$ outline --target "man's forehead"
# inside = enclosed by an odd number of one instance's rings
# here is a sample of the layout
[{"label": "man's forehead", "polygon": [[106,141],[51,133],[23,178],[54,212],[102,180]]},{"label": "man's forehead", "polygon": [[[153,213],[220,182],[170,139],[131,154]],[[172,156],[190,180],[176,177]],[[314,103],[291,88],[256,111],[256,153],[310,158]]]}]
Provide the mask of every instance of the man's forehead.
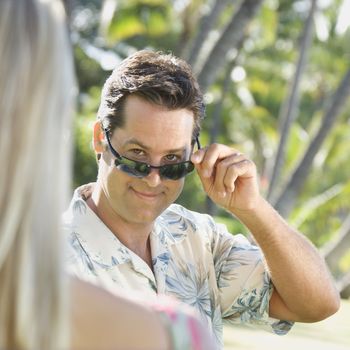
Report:
[{"label": "man's forehead", "polygon": [[168,109],[168,108],[143,101],[134,99],[125,106],[123,113],[124,123],[125,129],[136,128],[140,128],[146,132],[149,129],[160,129],[164,132],[169,132],[173,133],[186,134],[188,130],[191,134],[194,123],[194,117],[192,111],[184,108],[180,109]]},{"label": "man's forehead", "polygon": [[147,100],[147,99],[136,94],[131,94],[126,97],[123,110],[123,116],[128,117],[132,113],[140,110],[146,114],[147,111],[156,111],[164,113],[185,112],[192,121],[194,120],[194,114],[192,110],[188,108],[170,108],[163,104],[159,103],[159,104],[152,101]]},{"label": "man's forehead", "polygon": [[179,139],[171,139],[167,138],[165,134],[159,135],[146,135],[148,134],[136,135],[128,134],[128,132],[120,129],[116,134],[115,137],[119,139],[119,143],[124,147],[129,147],[136,146],[141,148],[147,151],[158,151],[164,153],[182,153],[186,151],[190,147],[191,143],[191,137]]}]

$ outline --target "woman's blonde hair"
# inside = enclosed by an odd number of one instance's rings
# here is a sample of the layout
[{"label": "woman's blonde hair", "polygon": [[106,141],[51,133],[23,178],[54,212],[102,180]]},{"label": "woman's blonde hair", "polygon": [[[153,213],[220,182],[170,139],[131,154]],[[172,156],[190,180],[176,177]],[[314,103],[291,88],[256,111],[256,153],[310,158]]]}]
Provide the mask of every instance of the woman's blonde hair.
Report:
[{"label": "woman's blonde hair", "polygon": [[69,187],[71,149],[69,131],[71,119],[71,110],[74,92],[74,79],[72,58],[68,43],[63,4],[58,0],[0,0],[0,154],[2,159],[0,181],[0,349],[31,349],[35,350],[66,349],[68,345],[66,298],[61,256],[63,246],[59,229],[59,214],[66,203]]}]

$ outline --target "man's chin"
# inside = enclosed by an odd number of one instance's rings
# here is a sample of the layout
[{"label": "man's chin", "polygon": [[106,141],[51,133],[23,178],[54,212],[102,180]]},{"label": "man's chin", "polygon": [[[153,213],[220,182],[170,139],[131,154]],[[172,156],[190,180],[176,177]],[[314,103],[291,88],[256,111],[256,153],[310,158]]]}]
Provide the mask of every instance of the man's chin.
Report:
[{"label": "man's chin", "polygon": [[163,211],[164,210],[155,212],[153,211],[148,211],[142,210],[136,214],[135,215],[134,220],[137,220],[139,224],[148,224],[152,223],[160,216]]},{"label": "man's chin", "polygon": [[152,224],[157,218],[165,209],[165,208],[162,210],[148,209],[144,207],[138,209],[134,208],[134,209],[129,211],[128,214],[124,217],[127,217],[129,222],[131,222],[135,224],[143,225]]}]

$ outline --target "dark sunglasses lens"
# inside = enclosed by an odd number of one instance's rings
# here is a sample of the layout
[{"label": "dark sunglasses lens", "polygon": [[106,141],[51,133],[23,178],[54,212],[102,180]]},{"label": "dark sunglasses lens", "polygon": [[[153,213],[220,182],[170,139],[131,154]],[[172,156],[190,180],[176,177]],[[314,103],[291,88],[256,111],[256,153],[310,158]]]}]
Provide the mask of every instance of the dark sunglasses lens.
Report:
[{"label": "dark sunglasses lens", "polygon": [[177,180],[187,175],[188,174],[193,171],[194,167],[193,163],[189,162],[182,162],[184,163],[166,165],[161,168],[160,169],[160,175],[165,178],[173,180]]},{"label": "dark sunglasses lens", "polygon": [[[124,172],[133,177],[142,178],[149,175],[151,168],[148,164],[131,160],[123,157],[122,159],[116,159],[115,164],[118,169]],[[161,177],[173,180],[177,180],[185,176],[194,170],[194,166],[192,162],[184,162],[182,163],[165,165],[159,168],[159,173]]]},{"label": "dark sunglasses lens", "polygon": [[116,167],[129,175],[140,178],[147,176],[150,172],[150,168],[147,164],[131,160],[124,158],[120,159],[116,159],[115,162]]}]

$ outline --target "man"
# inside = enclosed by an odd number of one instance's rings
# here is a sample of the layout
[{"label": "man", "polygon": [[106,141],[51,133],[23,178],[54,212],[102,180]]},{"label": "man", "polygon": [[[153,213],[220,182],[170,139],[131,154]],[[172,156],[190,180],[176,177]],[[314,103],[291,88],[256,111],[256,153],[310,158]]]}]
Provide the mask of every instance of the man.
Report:
[{"label": "man", "polygon": [[[171,55],[149,51],[140,51],[125,60],[115,70],[105,84],[94,132],[94,147],[98,161],[98,175],[97,182],[78,189],[66,214],[66,225],[73,250],[69,260],[71,270],[77,275],[112,291],[121,288],[127,291],[136,290],[147,296],[163,293],[174,296],[197,309],[212,327],[219,344],[222,340],[222,320],[270,325],[277,334],[287,333],[293,321],[311,322],[321,320],[337,311],[339,304],[339,298],[325,265],[314,247],[300,234],[291,228],[262,197],[259,192],[255,164],[236,150],[224,145],[215,144],[199,149],[198,137],[204,110],[202,95],[189,66],[183,61]],[[224,226],[216,224],[210,216],[192,212],[179,205],[173,204],[183,189],[184,176],[195,168],[206,192],[213,201],[230,212],[248,227],[260,248],[251,244],[241,235],[230,235]]]}]

